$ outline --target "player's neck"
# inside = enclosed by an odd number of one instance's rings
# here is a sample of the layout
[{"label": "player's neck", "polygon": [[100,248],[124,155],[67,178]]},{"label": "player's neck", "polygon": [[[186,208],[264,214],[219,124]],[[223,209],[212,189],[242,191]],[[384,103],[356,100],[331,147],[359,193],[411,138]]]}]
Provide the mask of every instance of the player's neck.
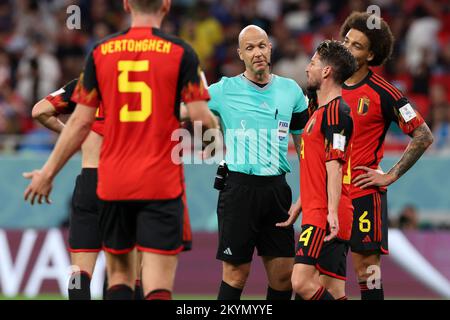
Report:
[{"label": "player's neck", "polygon": [[271,75],[269,71],[259,74],[256,74],[247,70],[244,72],[244,76],[248,79],[256,83],[261,84],[267,84],[269,81],[270,83]]},{"label": "player's neck", "polygon": [[349,86],[353,86],[358,84],[365,79],[370,70],[368,66],[366,65],[364,66],[363,66],[359,69],[349,78],[345,81],[345,85]]},{"label": "player's neck", "polygon": [[317,90],[317,95],[319,108],[326,105],[333,100],[338,97],[342,95],[342,87],[334,83],[329,83],[325,82],[320,85],[321,86],[320,90]]},{"label": "player's neck", "polygon": [[156,28],[160,28],[162,23],[163,17],[159,15],[134,14],[132,17],[132,22],[131,27],[134,28],[143,27]]}]

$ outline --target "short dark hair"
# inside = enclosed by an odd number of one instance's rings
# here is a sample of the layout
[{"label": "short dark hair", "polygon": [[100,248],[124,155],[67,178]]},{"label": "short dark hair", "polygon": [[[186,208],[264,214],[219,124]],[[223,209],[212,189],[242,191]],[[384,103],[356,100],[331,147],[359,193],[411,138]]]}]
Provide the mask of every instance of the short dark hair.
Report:
[{"label": "short dark hair", "polygon": [[137,11],[145,13],[154,13],[158,11],[161,8],[162,4],[162,0],[129,0],[129,3],[132,8]]},{"label": "short dark hair", "polygon": [[357,68],[357,64],[356,60],[350,52],[342,43],[335,40],[325,40],[318,45],[317,52],[321,61],[325,64],[330,65],[333,69],[333,77],[336,82],[341,85],[351,76],[356,72]]},{"label": "short dark hair", "polygon": [[[387,22],[381,18],[365,12],[352,12],[347,18],[341,27],[340,34],[343,39],[351,28],[364,33],[369,40],[370,44],[369,50],[373,52],[374,56],[373,60],[372,60],[367,63],[371,66],[379,66],[384,64],[390,57],[392,53],[395,39]],[[368,23],[369,18],[380,25],[380,28],[369,29]]]}]

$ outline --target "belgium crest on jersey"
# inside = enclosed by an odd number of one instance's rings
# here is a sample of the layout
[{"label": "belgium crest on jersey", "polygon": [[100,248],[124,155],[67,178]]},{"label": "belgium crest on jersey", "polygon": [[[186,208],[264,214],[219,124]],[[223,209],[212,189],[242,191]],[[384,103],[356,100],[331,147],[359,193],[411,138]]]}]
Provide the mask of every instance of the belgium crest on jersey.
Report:
[{"label": "belgium crest on jersey", "polygon": [[360,115],[366,115],[368,112],[370,103],[370,99],[367,97],[363,97],[359,99],[358,104],[358,108],[357,108],[359,116]]}]

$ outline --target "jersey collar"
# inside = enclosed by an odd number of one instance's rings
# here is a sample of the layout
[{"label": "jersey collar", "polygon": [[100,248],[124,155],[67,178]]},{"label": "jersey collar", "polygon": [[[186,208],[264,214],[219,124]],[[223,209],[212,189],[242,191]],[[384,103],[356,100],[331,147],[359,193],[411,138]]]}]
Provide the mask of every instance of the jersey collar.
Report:
[{"label": "jersey collar", "polygon": [[262,87],[262,88],[258,86],[244,76],[244,73],[243,73],[238,76],[243,80],[243,81],[258,91],[265,91],[269,89],[272,85],[275,77],[274,73],[270,75],[270,79],[266,86]]},{"label": "jersey collar", "polygon": [[371,77],[373,73],[372,70],[369,69],[369,71],[365,78],[358,83],[354,85],[349,86],[344,83],[342,86],[342,88],[348,90],[352,90],[360,87],[368,82],[368,81]]}]

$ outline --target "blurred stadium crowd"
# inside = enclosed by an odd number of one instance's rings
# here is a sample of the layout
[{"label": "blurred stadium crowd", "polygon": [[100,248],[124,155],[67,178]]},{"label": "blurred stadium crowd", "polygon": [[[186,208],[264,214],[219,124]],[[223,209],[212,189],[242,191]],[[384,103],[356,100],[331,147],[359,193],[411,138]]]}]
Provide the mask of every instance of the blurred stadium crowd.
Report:
[{"label": "blurred stadium crowd", "polygon": [[[434,152],[450,153],[450,2],[446,0],[369,0],[346,0],[340,1],[322,0],[173,0],[171,13],[163,27],[166,32],[178,35],[190,43],[199,55],[209,83],[215,82],[222,76],[234,76],[244,69],[236,54],[238,34],[244,25],[256,24],[267,30],[274,46],[272,62],[274,73],[295,79],[303,88],[306,82],[304,70],[316,45],[325,38],[339,39],[339,26],[352,10],[366,11],[368,6],[377,4],[381,9],[382,17],[389,23],[396,39],[396,45],[392,59],[381,69],[377,70],[406,94],[427,120],[435,135]],[[98,40],[109,34],[128,27],[129,20],[122,8],[122,1],[94,0],[0,0],[0,151],[4,153],[12,153],[22,150],[47,150],[52,147],[55,136],[38,126],[31,118],[31,109],[34,103],[79,75],[86,54]],[[67,7],[74,4],[81,8],[81,30],[70,30],[65,26],[68,18]],[[393,127],[388,135],[387,149],[402,149],[409,140]]]}]

